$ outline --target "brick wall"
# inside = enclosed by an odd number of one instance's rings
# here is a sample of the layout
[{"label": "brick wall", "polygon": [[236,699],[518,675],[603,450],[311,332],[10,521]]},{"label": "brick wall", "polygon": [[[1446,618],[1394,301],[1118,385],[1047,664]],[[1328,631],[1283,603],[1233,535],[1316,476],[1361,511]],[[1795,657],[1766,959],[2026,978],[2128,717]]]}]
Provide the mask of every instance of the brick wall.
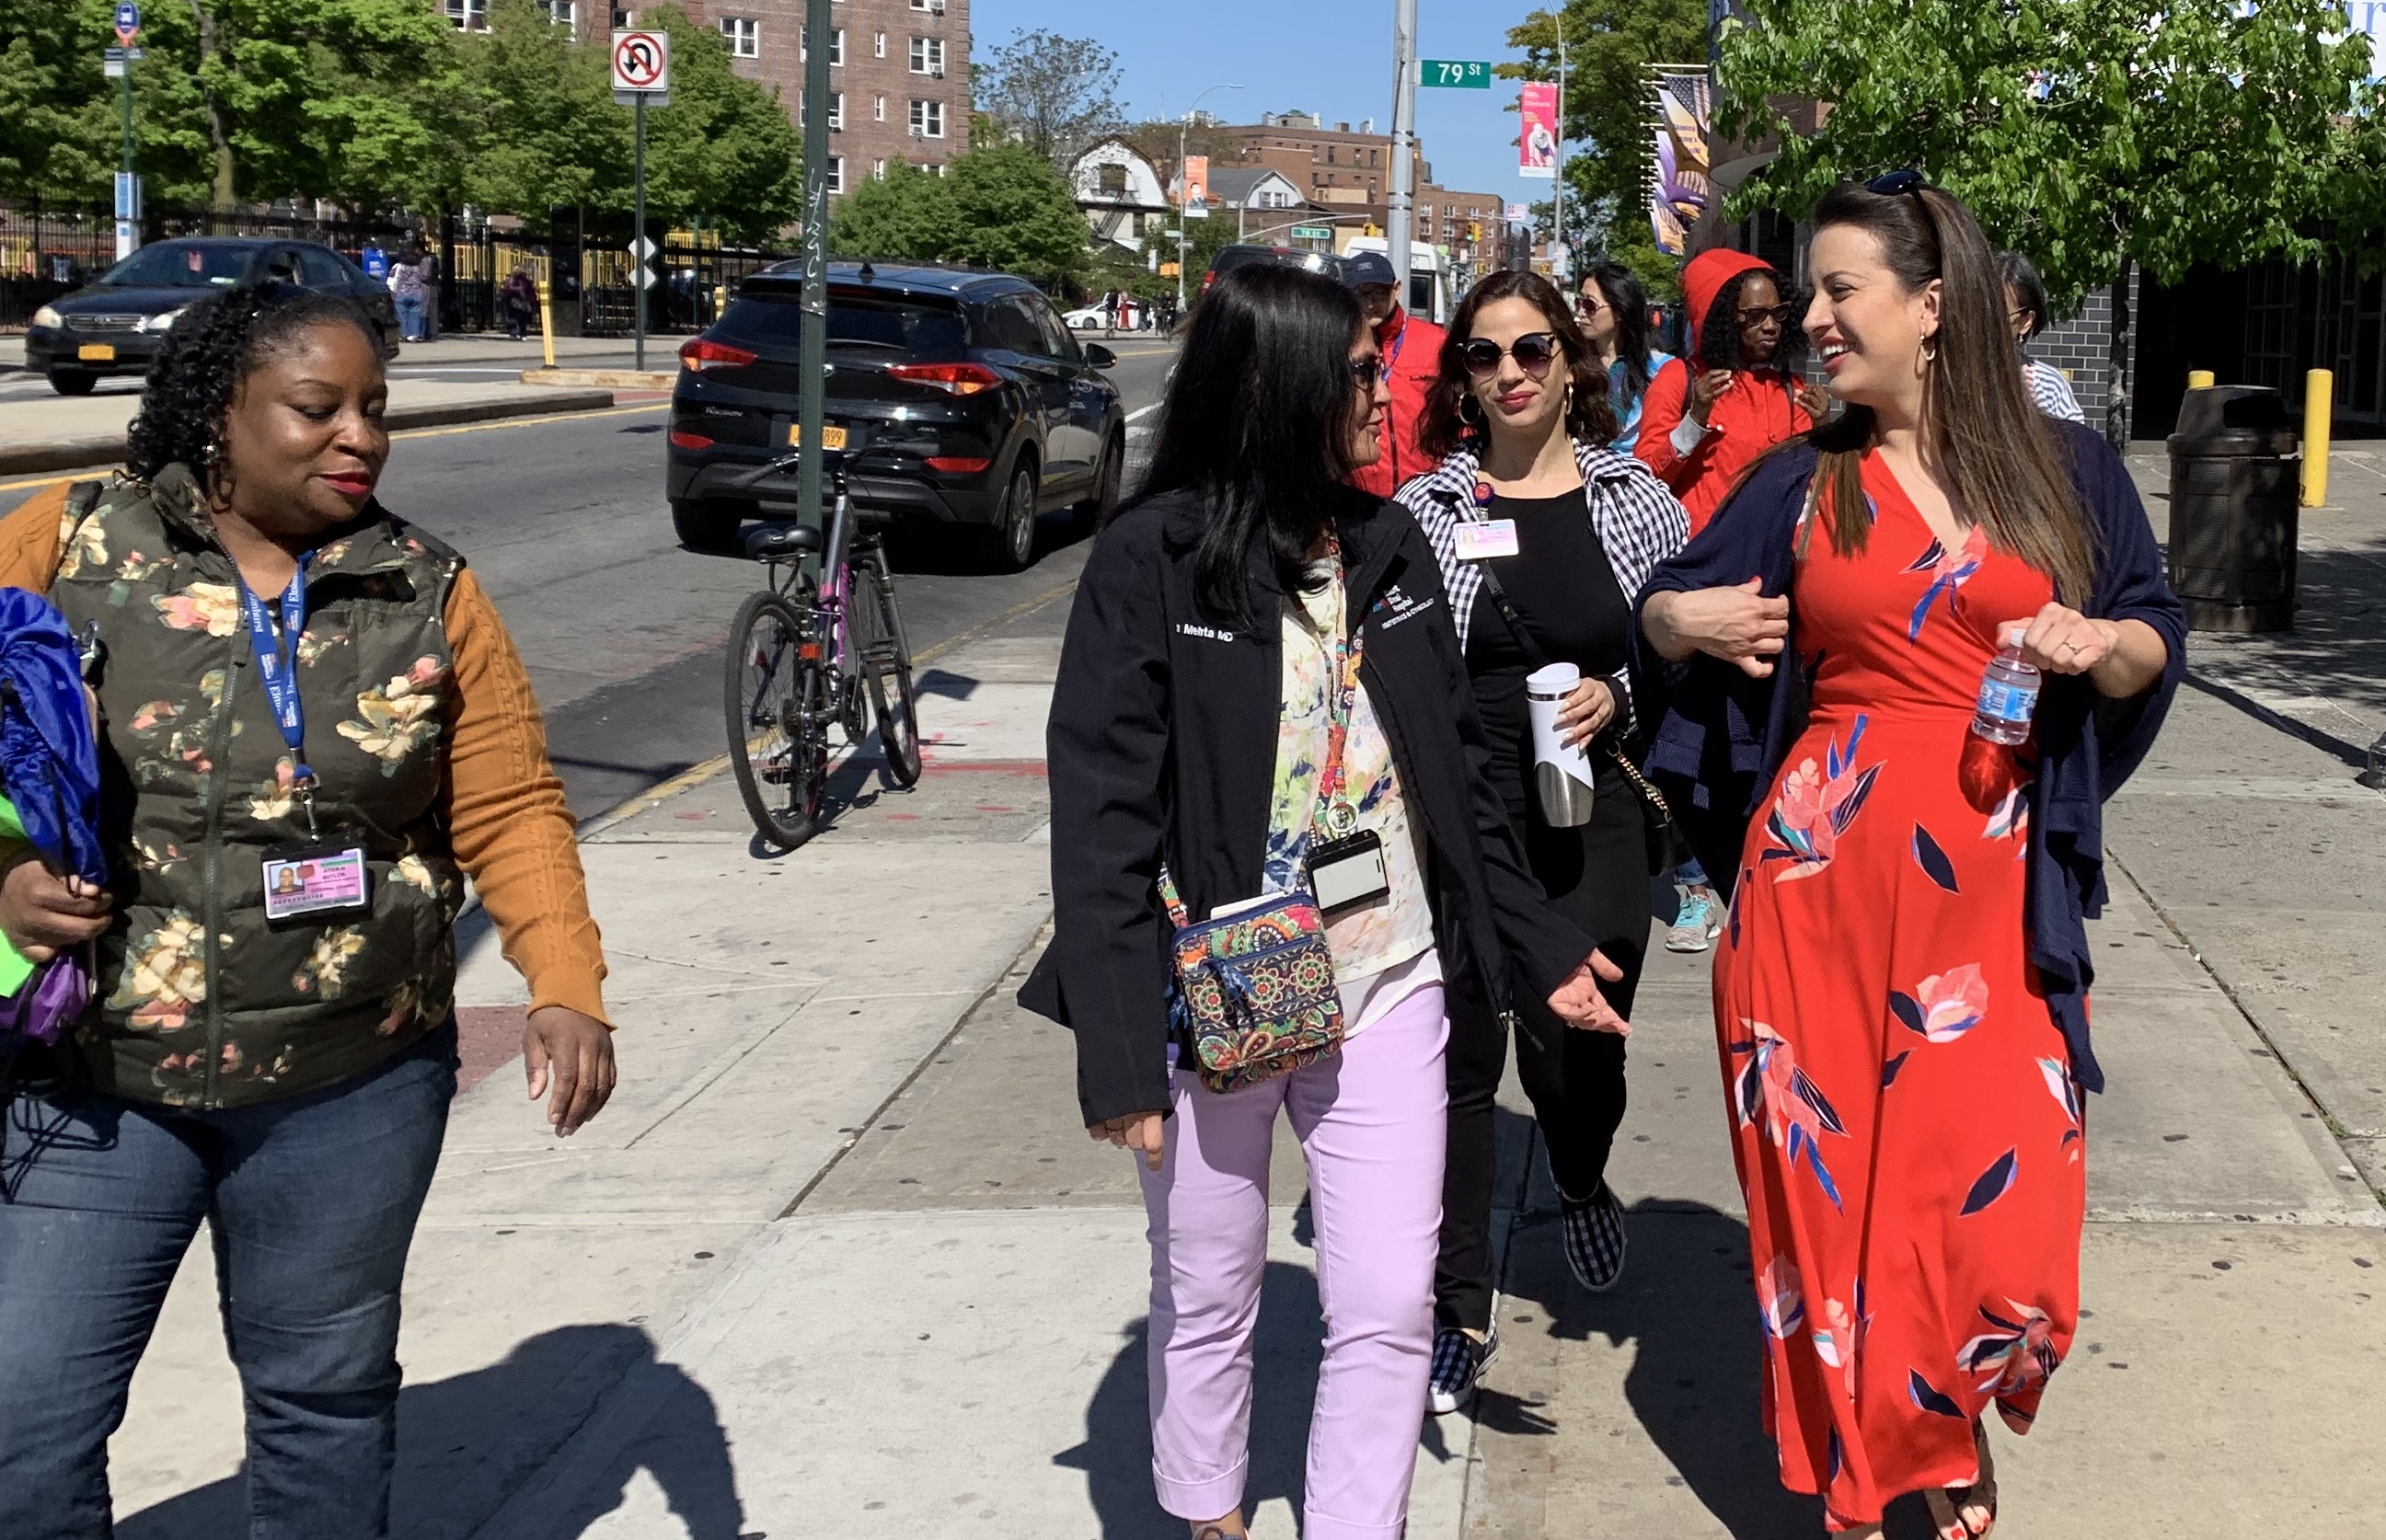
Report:
[{"label": "brick wall", "polygon": [[[2115,387],[2111,367],[2111,296],[2109,287],[2092,292],[2073,316],[2047,327],[2027,348],[2028,356],[2050,363],[2066,373],[2089,425],[2102,431]],[[2132,320],[2139,308],[2138,276],[2133,269],[2130,283]]]}]

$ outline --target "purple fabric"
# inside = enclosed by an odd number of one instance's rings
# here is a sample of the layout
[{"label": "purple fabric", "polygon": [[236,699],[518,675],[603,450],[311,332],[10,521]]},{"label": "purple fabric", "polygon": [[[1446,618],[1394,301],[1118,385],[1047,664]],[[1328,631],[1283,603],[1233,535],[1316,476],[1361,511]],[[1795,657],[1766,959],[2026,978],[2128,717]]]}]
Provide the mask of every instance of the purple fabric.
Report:
[{"label": "purple fabric", "polygon": [[66,1028],[88,1006],[92,994],[92,979],[80,955],[67,954],[52,958],[15,996],[0,997],[0,1036],[16,1033],[47,1045],[55,1045]]}]

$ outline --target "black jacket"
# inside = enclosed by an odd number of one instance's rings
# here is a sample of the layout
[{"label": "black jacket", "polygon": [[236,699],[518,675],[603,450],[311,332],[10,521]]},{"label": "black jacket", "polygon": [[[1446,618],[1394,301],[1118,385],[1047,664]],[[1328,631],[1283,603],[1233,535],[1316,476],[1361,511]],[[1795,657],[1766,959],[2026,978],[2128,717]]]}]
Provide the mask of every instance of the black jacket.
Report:
[{"label": "black jacket", "polygon": [[[1202,515],[1190,494],[1166,494],[1124,510],[1097,540],[1074,598],[1048,730],[1056,936],[1019,995],[1022,1005],[1076,1031],[1081,1107],[1087,1122],[1167,1108],[1169,933],[1156,882],[1163,850],[1189,913],[1197,917],[1261,892],[1280,717],[1282,590],[1263,556],[1255,557],[1251,577],[1262,623],[1254,633],[1199,601],[1195,556]],[[1356,495],[1337,520],[1353,613],[1363,616],[1362,682],[1388,738],[1401,789],[1428,848],[1426,877],[1444,958],[1501,958],[1534,999],[1551,995],[1588,956],[1592,943],[1550,908],[1530,872],[1507,812],[1485,776],[1487,751],[1434,554],[1406,510]],[[1512,995],[1505,976],[1482,982],[1502,1009]]]}]

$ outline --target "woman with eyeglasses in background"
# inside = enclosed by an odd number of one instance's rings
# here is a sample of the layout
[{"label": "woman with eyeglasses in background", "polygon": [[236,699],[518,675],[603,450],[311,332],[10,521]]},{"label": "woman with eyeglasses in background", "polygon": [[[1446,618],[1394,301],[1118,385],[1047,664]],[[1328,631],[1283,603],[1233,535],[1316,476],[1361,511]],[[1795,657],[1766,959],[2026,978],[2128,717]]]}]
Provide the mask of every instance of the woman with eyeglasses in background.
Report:
[{"label": "woman with eyeglasses in background", "polygon": [[[2018,251],[1999,252],[1998,261],[2004,286],[2008,320],[2019,347],[2024,349],[2044,328],[2050,319],[2048,299],[2042,280],[2034,264]],[[2084,423],[2084,415],[2065,374],[2052,364],[2028,357],[2025,351],[2020,360],[2029,393],[2041,412],[2061,420]]]},{"label": "woman with eyeglasses in background", "polygon": [[1720,248],[1702,253],[1689,263],[1683,274],[1690,356],[1660,368],[1649,389],[1634,450],[1683,502],[1693,536],[1701,531],[1743,472],[1771,447],[1811,428],[1827,411],[1828,398],[1819,388],[1802,383],[1787,282],[1761,258]]},{"label": "woman with eyeglasses in background", "polygon": [[1651,344],[1650,308],[1642,283],[1628,267],[1614,260],[1593,264],[1585,273],[1576,297],[1576,318],[1589,355],[1608,372],[1608,404],[1619,425],[1610,447],[1627,455],[1633,452],[1646,396],[1655,373],[1675,357]]},{"label": "woman with eyeglasses in background", "polygon": [[[1846,412],[1760,464],[1701,536],[1657,571],[1641,601],[1641,630],[1657,654],[1689,667],[1651,751],[1650,771],[1695,780],[1705,806],[1742,816],[1745,840],[1709,869],[1737,875],[1714,977],[1716,1026],[1766,1352],[1764,1414],[1786,1486],[1823,1496],[1829,1529],[1877,1536],[1886,1503],[1921,1491],[1941,1540],[1986,1535],[1998,1515],[1985,1414],[2026,1433],[2076,1331],[2084,1191],[2082,1091],[2103,1087],[2087,1033],[2091,959],[2083,920],[2102,907],[2101,806],[2150,748],[2181,670],[2184,620],[2128,470],[2100,435],[2037,411],[2015,366],[2003,275],[1968,210],[1908,170],[1828,194],[1815,208],[1809,267],[1818,289],[1803,321]],[[1990,666],[2006,646],[2041,672],[2034,705],[2010,698]]]},{"label": "woman with eyeglasses in background", "polygon": [[[1648,855],[1641,805],[1614,750],[1637,726],[1628,669],[1633,601],[1655,563],[1679,548],[1688,532],[1681,507],[1643,464],[1616,451],[1606,370],[1552,284],[1529,271],[1499,270],[1471,290],[1453,320],[1418,423],[1419,444],[1440,463],[1398,494],[1433,546],[1489,753],[1490,779],[1550,900],[1621,970],[1601,991],[1618,1016],[1628,1018],[1649,932]],[[1503,1070],[1507,1037],[1493,1004],[1460,976],[1450,992],[1450,1148],[1444,1193],[1431,1407],[1443,1413],[1461,1404],[1496,1352],[1490,1213],[1494,1171],[1494,1099]],[[1564,1252],[1576,1279],[1594,1292],[1614,1283],[1625,1258],[1624,1213],[1603,1173],[1626,1105],[1623,1035],[1574,1030],[1547,1011],[1526,1007],[1516,1013],[1518,1070],[1535,1108],[1560,1196]],[[1537,803],[1526,679],[1547,663],[1575,664],[1582,678],[1559,712],[1569,742],[1590,746],[1596,783],[1588,822],[1556,828]]]}]

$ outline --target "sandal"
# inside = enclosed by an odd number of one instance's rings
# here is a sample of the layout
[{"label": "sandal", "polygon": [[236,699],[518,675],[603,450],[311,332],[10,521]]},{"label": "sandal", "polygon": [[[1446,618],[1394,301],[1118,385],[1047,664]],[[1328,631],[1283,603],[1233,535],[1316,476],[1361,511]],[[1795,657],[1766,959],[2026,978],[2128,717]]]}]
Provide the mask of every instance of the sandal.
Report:
[{"label": "sandal", "polygon": [[[1925,1490],[1925,1496],[1938,1540],[1983,1540],[1994,1531],[1998,1517],[1998,1495],[1992,1461],[1983,1428],[1976,1423],[1976,1444],[1979,1478],[1971,1484]],[[1973,1511],[1981,1515],[1974,1528]]]}]

